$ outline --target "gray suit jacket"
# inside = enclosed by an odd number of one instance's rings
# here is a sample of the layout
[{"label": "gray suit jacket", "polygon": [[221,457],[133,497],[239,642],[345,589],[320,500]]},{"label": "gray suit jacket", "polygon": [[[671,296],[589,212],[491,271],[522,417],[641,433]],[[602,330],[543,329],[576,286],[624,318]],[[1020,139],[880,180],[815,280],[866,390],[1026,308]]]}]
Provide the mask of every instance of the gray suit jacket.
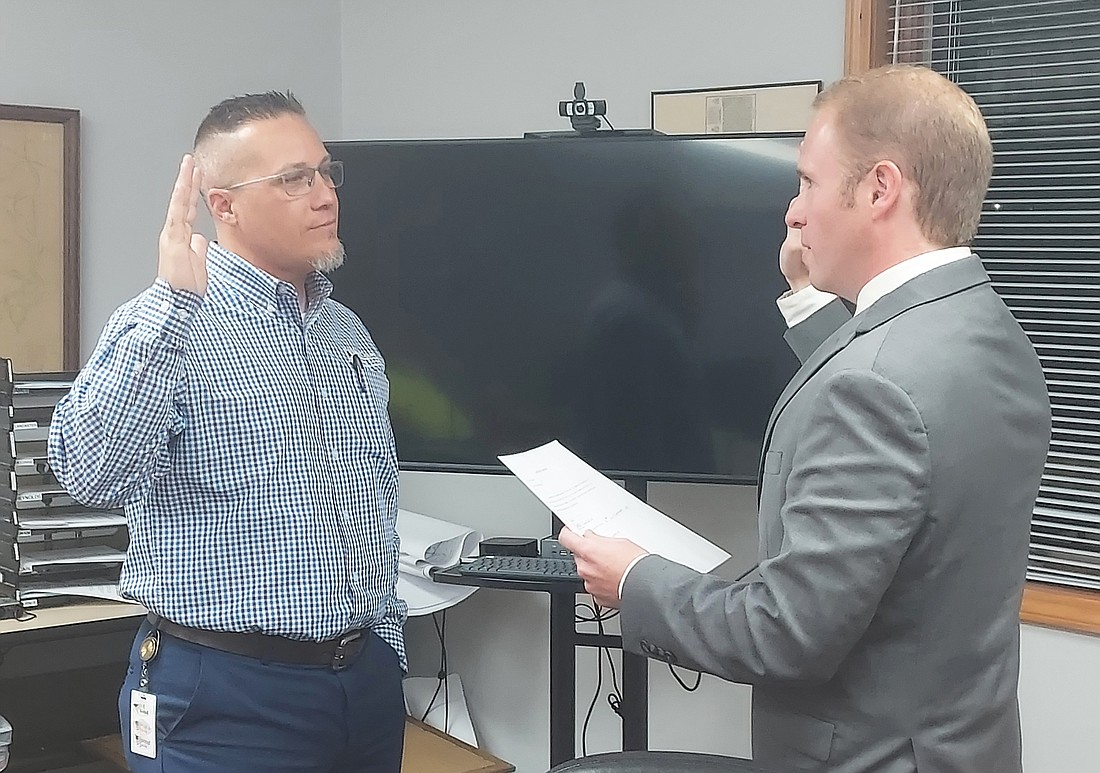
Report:
[{"label": "gray suit jacket", "polygon": [[922,274],[851,319],[838,301],[787,333],[804,364],[778,400],[765,437],[759,488],[760,565],[753,575],[735,585],[651,555],[638,563],[627,577],[622,600],[622,629],[628,649],[753,686],[753,757],[780,770],[894,773],[1010,773],[1021,771],[1017,694],[1020,604],[1025,574],[1030,521],[1050,438],[1050,409],[1043,373],[1030,341],[993,290],[976,255]]}]

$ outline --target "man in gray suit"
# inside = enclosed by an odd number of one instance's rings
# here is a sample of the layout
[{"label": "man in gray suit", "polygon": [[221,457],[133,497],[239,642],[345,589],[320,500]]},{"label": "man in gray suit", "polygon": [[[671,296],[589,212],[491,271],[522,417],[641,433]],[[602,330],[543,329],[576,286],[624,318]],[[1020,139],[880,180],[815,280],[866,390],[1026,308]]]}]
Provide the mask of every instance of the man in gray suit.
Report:
[{"label": "man in gray suit", "polygon": [[[626,540],[562,533],[593,596],[602,604],[620,607],[626,648],[753,686],[753,758],[778,769],[881,773],[1017,773],[1022,769],[1018,707],[1019,623],[1031,517],[1049,442],[1050,410],[1043,374],[1031,343],[993,289],[979,259],[966,248],[976,231],[993,164],[990,139],[978,108],[962,90],[926,68],[894,67],[844,79],[820,94],[799,155],[800,189],[786,216],[796,240],[781,249],[781,267],[793,290],[779,301],[791,326],[786,338],[804,362],[775,406],[765,437],[759,488],[760,564],[752,576],[733,584],[651,555]],[[836,295],[856,304],[851,317]]]}]

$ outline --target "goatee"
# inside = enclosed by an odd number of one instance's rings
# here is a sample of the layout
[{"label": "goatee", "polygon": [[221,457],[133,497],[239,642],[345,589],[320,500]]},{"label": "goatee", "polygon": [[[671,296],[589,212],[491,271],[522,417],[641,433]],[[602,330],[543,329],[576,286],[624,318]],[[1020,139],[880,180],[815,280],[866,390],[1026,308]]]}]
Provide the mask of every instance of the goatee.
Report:
[{"label": "goatee", "polygon": [[342,244],[338,242],[337,247],[330,251],[318,256],[312,260],[312,264],[314,269],[323,273],[329,273],[337,269],[343,264],[345,256],[345,250]]}]

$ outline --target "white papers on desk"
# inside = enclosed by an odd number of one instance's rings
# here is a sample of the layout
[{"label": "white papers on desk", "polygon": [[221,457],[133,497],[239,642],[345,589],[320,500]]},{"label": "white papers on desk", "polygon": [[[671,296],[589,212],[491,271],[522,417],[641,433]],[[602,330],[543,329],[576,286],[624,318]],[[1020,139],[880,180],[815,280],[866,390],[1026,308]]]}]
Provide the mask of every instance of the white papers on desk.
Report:
[{"label": "white papers on desk", "polygon": [[57,582],[55,583],[36,583],[25,589],[20,590],[20,599],[24,601],[45,599],[62,596],[74,596],[101,599],[125,603],[136,604],[137,602],[121,597],[119,593],[117,584],[94,584]]},{"label": "white papers on desk", "polygon": [[400,556],[402,568],[429,578],[431,568],[455,566],[462,559],[477,555],[479,544],[483,537],[480,532],[463,526],[422,514],[399,509],[396,527],[401,540]]},{"label": "white papers on desk", "polygon": [[708,572],[729,558],[728,553],[640,500],[598,472],[555,440],[529,451],[498,457],[570,530],[580,534],[590,531],[603,536],[627,538],[648,551],[701,572]]},{"label": "white papers on desk", "polygon": [[397,589],[397,595],[407,602],[410,616],[430,614],[453,605],[473,594],[475,587],[435,583],[429,576],[433,568],[455,566],[461,559],[476,556],[483,534],[469,528],[422,514],[399,509],[396,528],[401,540]]},{"label": "white papers on desk", "polygon": [[123,563],[125,556],[125,552],[108,546],[81,546],[72,548],[37,550],[25,550],[20,557],[20,574],[32,573],[41,568],[60,565],[74,565],[94,563]]},{"label": "white papers on desk", "polygon": [[127,522],[124,514],[105,511],[91,511],[87,512],[69,512],[57,515],[37,513],[19,517],[18,526],[23,529],[81,529],[116,526],[125,526]]},{"label": "white papers on desk", "polygon": [[42,380],[38,381],[34,380],[20,380],[13,386],[16,393],[22,391],[30,392],[35,391],[62,390],[67,390],[71,388],[73,382],[70,380]]}]

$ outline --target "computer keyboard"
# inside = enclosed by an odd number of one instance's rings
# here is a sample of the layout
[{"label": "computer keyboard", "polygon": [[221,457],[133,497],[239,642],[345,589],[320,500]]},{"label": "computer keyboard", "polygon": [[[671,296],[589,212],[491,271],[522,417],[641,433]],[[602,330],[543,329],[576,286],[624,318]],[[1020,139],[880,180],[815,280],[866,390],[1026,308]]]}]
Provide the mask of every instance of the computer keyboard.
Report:
[{"label": "computer keyboard", "polygon": [[454,568],[459,574],[488,578],[536,580],[576,581],[580,580],[574,559],[570,557],[489,556],[481,556],[470,562],[460,564]]}]

